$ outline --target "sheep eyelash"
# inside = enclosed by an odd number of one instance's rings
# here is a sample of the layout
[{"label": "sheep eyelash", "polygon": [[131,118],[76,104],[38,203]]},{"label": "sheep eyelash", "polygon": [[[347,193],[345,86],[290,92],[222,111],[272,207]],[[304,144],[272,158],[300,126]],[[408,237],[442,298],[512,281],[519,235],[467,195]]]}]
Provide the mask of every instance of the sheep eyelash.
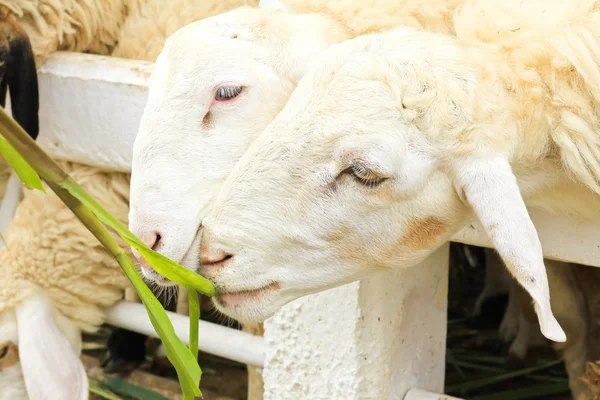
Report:
[{"label": "sheep eyelash", "polygon": [[388,179],[387,178],[378,176],[366,168],[362,165],[357,163],[353,163],[350,167],[343,171],[340,175],[344,174],[348,174],[352,176],[356,182],[364,186],[369,188],[373,188],[378,186]]},{"label": "sheep eyelash", "polygon": [[215,99],[218,101],[225,101],[230,100],[236,97],[243,91],[243,87],[222,87],[218,88],[215,95]]}]

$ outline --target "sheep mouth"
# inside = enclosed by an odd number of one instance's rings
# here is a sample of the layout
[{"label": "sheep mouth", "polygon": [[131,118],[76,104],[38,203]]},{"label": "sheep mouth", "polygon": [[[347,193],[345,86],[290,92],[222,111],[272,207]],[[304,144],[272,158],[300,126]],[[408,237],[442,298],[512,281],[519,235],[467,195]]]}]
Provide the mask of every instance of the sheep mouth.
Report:
[{"label": "sheep mouth", "polygon": [[141,268],[143,277],[146,282],[152,283],[158,286],[165,287],[175,286],[177,284],[155,271],[152,267],[148,267],[142,266]]},{"label": "sheep mouth", "polygon": [[246,301],[259,298],[280,289],[280,284],[277,282],[273,282],[265,286],[255,289],[226,292],[220,290],[214,300],[220,307],[230,307],[242,304]]}]

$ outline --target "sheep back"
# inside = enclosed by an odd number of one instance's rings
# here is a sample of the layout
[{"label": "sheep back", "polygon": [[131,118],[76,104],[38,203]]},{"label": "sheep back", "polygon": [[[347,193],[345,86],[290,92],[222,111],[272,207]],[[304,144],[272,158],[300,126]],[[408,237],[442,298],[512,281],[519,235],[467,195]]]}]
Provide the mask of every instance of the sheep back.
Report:
[{"label": "sheep back", "polygon": [[116,45],[120,30],[128,14],[129,8],[143,0],[0,0],[0,6],[6,7],[14,16],[30,37],[37,65],[43,63],[48,55],[56,50],[81,51],[87,51],[97,54],[108,55]]}]

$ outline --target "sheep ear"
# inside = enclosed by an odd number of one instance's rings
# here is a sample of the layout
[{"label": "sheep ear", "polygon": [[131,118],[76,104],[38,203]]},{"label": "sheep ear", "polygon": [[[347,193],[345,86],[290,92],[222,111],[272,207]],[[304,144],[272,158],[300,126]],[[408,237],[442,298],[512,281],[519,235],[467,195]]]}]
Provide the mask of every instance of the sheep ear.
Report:
[{"label": "sheep ear", "polygon": [[457,191],[464,201],[471,206],[510,272],[532,297],[542,333],[547,338],[556,342],[566,342],[566,336],[553,314],[551,309],[548,283],[541,245],[534,225],[531,220],[508,160],[503,157],[464,158],[455,160],[452,167]]},{"label": "sheep ear", "polygon": [[[12,17],[8,16],[2,23],[5,26],[3,31],[8,41],[10,50],[6,56],[8,60],[4,60],[6,65],[6,78],[10,94],[11,106],[12,116],[33,139],[37,138],[39,131],[39,98],[37,74],[34,56],[29,38],[25,31],[16,23]],[[4,92],[6,83],[4,82]]]},{"label": "sheep ear", "polygon": [[32,296],[17,307],[18,342],[21,366],[28,395],[31,400],[51,399],[80,400],[88,399],[88,380],[81,361],[72,346],[67,339],[61,332],[56,324],[52,310],[46,299],[41,296]]}]

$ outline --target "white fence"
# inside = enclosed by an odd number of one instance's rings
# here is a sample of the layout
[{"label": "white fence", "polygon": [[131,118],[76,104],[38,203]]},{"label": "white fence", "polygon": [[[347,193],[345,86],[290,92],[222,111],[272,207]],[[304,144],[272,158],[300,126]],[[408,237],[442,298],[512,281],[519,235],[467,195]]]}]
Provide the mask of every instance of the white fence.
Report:
[{"label": "white fence", "polygon": [[[241,332],[200,321],[200,348],[204,351],[259,366],[264,366],[265,399],[277,400],[292,399],[396,399],[415,400],[452,399],[448,396],[433,394],[443,390],[446,340],[446,320],[449,246],[445,245],[420,265],[409,269],[381,273],[370,278],[298,300],[288,305],[266,322],[264,339]],[[147,85],[152,63],[73,53],[55,53],[40,70],[40,145],[54,156],[121,171],[130,171],[132,146],[147,95]],[[532,215],[548,258],[600,266],[600,227],[587,221],[547,215],[536,211]],[[111,309],[109,321],[115,325],[149,334],[152,330],[142,305],[122,303]],[[490,242],[478,223],[455,235],[455,241],[490,247]],[[170,313],[177,331],[185,341],[187,333],[187,317]]]}]

